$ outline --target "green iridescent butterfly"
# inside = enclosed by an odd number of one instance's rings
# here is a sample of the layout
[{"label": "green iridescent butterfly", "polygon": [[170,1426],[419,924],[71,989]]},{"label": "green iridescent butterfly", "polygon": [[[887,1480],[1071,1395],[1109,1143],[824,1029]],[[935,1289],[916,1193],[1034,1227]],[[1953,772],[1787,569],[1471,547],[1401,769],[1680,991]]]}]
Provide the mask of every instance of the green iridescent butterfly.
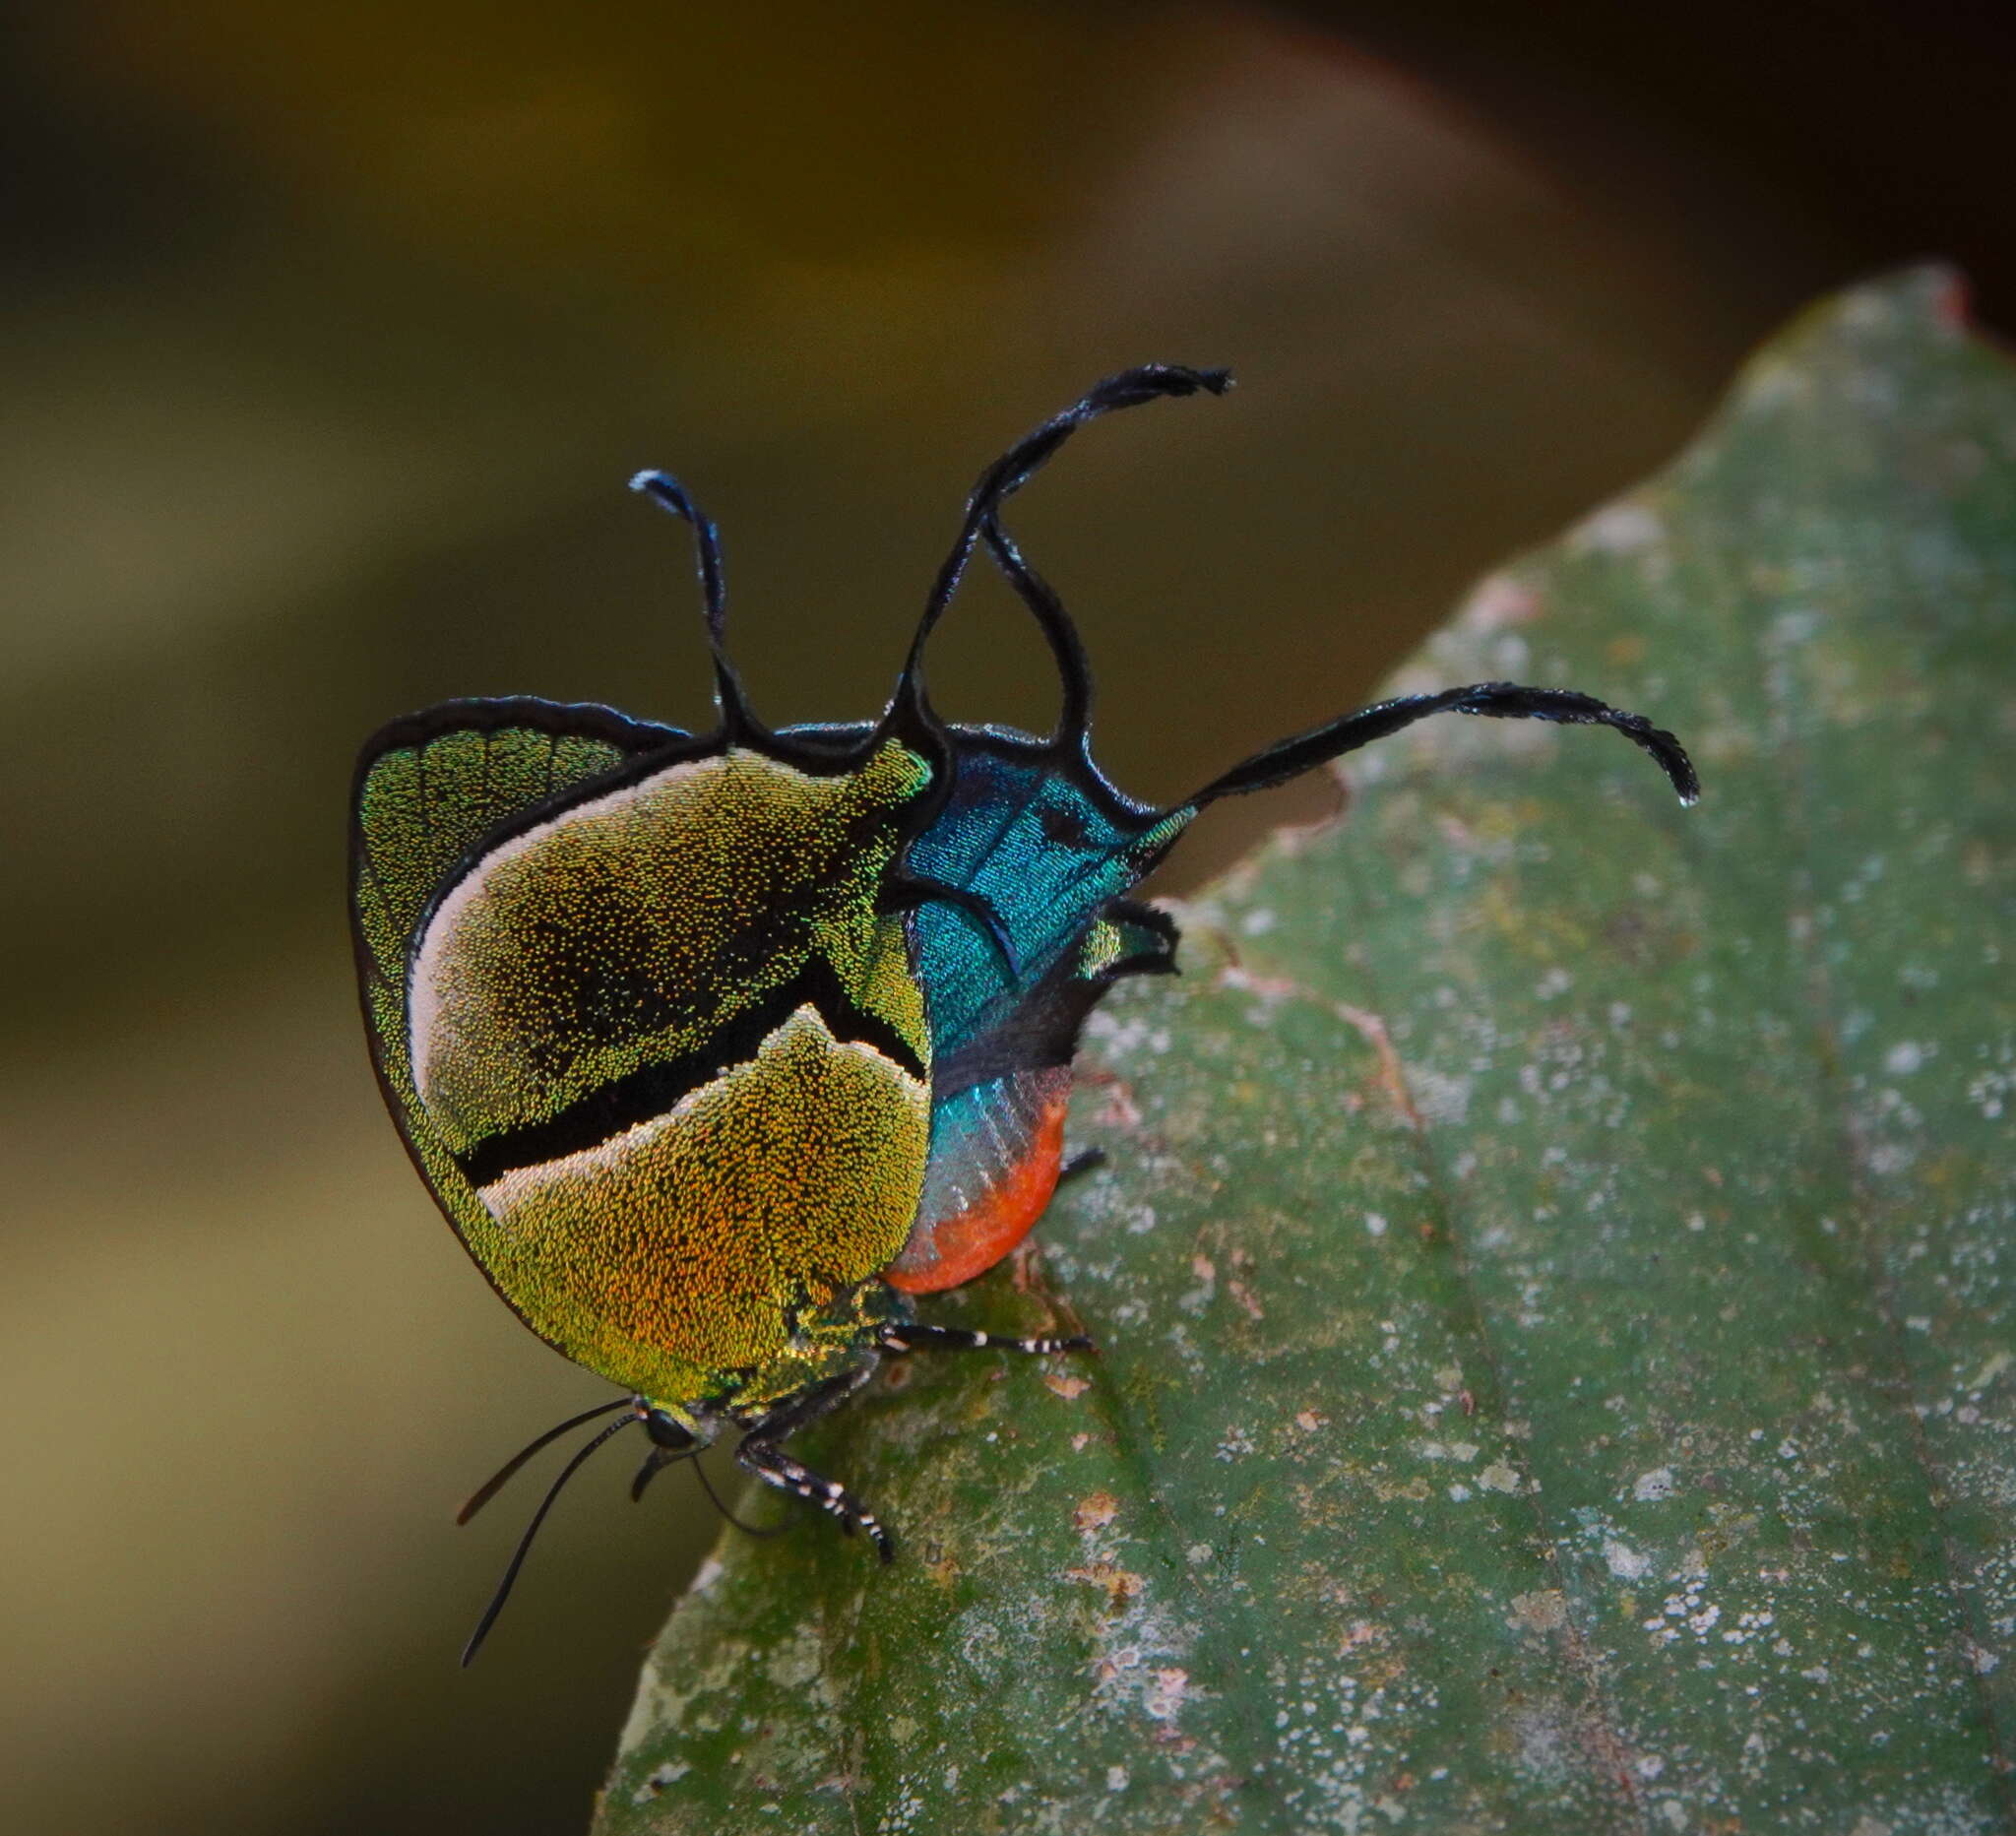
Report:
[{"label": "green iridescent butterfly", "polygon": [[[1166,809],[1139,804],[1109,784],[1090,755],[1092,677],[1072,620],[1001,524],[1002,505],[1085,423],[1112,410],[1229,386],[1228,373],[1155,364],[1109,377],[984,471],[926,603],[892,700],[877,721],[768,729],[751,711],[727,653],[717,533],[674,478],[653,472],[632,481],[693,529],[720,721],[698,736],[598,707],[521,698],[453,701],[389,724],[366,744],[355,775],[351,912],[364,1014],[383,1094],[417,1169],[474,1261],[533,1332],[623,1392],[535,1440],[469,1502],[465,1522],[535,1451],[601,1415],[616,1416],[576,1452],[544,1497],[464,1657],[484,1638],[555,1495],[593,1451],[635,1423],[651,1442],[634,1488],[729,1431],[742,1467],[893,1552],[893,1540],[859,1497],[791,1458],[787,1438],[857,1390],[884,1356],[933,1348],[1057,1353],[1089,1349],[1083,1338],[1012,1339],[919,1322],[914,1298],[963,1283],[1002,1259],[1034,1226],[1058,1183],[1073,1054],[1085,1016],[1123,978],[1171,971],[1178,934],[1167,917],[1127,897],[1210,801],[1277,784],[1436,712],[1611,727],[1646,750],[1689,803],[1697,782],[1679,742],[1645,720],[1576,692],[1492,682],[1381,702],[1265,749]],[[1050,736],[943,723],[924,689],[923,651],[977,550],[1000,567],[1047,640],[1062,682],[1062,713]]]}]

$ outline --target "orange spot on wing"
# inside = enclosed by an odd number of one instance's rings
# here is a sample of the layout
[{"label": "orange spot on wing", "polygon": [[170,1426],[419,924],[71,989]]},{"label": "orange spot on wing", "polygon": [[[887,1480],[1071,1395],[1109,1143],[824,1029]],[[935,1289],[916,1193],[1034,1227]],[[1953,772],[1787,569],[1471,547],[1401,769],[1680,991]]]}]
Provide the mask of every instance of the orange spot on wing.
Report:
[{"label": "orange spot on wing", "polygon": [[1029,1150],[1001,1182],[966,1210],[935,1222],[914,1235],[899,1261],[883,1274],[890,1285],[906,1293],[931,1293],[959,1286],[1002,1260],[1028,1234],[1046,1207],[1056,1186],[1060,1169],[1067,1096],[1046,1103]]}]

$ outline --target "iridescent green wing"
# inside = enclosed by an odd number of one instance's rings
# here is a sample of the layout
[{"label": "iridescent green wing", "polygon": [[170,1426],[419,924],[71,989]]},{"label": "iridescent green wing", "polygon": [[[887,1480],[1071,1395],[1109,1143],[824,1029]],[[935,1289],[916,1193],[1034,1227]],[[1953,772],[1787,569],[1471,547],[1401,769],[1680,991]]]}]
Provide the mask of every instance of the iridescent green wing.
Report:
[{"label": "iridescent green wing", "polygon": [[418,1171],[467,1243],[472,1226],[488,1221],[480,1202],[430,1124],[415,1093],[408,1046],[407,973],[410,942],[440,887],[478,845],[640,758],[688,742],[677,728],[640,722],[598,705],[559,705],[535,698],[453,701],[393,722],[368,740],[357,763],[350,833],[350,910],[361,1001],[375,1067],[389,1108]]}]

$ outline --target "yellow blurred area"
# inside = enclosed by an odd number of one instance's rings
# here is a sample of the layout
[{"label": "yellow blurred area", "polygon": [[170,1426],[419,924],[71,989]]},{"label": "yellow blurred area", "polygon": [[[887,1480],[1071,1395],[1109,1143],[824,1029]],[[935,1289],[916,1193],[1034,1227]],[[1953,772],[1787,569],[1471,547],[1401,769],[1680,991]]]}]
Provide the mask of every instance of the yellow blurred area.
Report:
[{"label": "yellow blurred area", "polygon": [[[1102,425],[1018,502],[1017,530],[1074,605],[1101,672],[1102,756],[1125,785],[1164,797],[1362,696],[1479,571],[1609,494],[1680,443],[1741,349],[1822,276],[1807,255],[1731,261],[1702,214],[1577,188],[1433,88],[1308,27],[1220,7],[976,0],[820,9],[104,3],[47,12],[24,35],[3,100],[23,194],[7,216],[0,601],[8,610],[3,1161],[9,1173],[0,1380],[14,1419],[12,1505],[0,1527],[0,1758],[24,1832],[580,1828],[646,1642],[717,1526],[675,1475],[632,1509],[617,1463],[588,1473],[555,1515],[480,1666],[454,1666],[536,1487],[457,1534],[454,1506],[520,1440],[606,1392],[525,1335],[469,1265],[411,1174],[371,1085],[349,983],[341,860],[349,759],[380,720],[447,695],[532,691],[699,722],[707,706],[685,538],[622,489],[642,465],[676,470],[724,530],[736,653],[769,719],[856,719],[879,707],[972,475],[1008,441],[1103,372],[1147,358],[1233,364],[1237,393]],[[1002,592],[976,580],[933,662],[950,713],[1040,725],[1050,701],[1042,655]],[[1230,810],[1178,860],[1192,881],[1316,791]]]}]

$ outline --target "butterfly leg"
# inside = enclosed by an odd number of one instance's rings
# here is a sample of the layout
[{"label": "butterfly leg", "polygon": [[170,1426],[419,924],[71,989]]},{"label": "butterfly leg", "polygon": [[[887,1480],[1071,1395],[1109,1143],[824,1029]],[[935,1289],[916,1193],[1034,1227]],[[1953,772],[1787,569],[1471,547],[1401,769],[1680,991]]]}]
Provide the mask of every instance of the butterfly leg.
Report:
[{"label": "butterfly leg", "polygon": [[885,1350],[901,1353],[918,1350],[967,1350],[997,1349],[1036,1355],[1094,1350],[1093,1340],[1086,1336],[1013,1338],[997,1334],[906,1321],[884,1329],[880,1343]]},{"label": "butterfly leg", "polygon": [[782,1441],[846,1399],[867,1379],[873,1365],[865,1365],[859,1371],[829,1380],[762,1417],[746,1431],[734,1455],[738,1464],[769,1486],[811,1502],[835,1517],[847,1534],[852,1535],[857,1528],[873,1542],[884,1563],[894,1560],[894,1539],[860,1500],[837,1483],[811,1471],[783,1450]]}]

